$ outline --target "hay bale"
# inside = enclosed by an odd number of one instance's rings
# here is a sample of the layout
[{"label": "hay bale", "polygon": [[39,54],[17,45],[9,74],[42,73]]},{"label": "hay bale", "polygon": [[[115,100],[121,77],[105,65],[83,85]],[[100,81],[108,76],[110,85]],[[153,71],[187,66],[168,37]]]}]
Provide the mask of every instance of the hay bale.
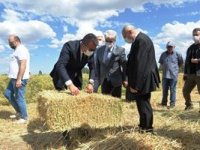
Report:
[{"label": "hay bale", "polygon": [[109,96],[98,94],[89,94],[82,92],[77,96],[73,96],[65,92],[49,91],[44,91],[39,93],[38,100],[38,110],[41,117],[46,123],[49,129],[58,130],[67,130],[75,127],[79,127],[83,124],[87,124],[91,127],[100,127],[117,126],[121,125],[122,111],[122,104],[120,101],[120,99]]}]

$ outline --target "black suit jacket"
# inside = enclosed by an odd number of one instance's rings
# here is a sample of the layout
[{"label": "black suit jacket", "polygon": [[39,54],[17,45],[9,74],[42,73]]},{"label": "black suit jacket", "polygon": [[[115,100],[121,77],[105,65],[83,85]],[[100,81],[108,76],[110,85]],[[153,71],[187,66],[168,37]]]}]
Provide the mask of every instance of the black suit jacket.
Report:
[{"label": "black suit jacket", "polygon": [[145,94],[155,90],[157,86],[158,87],[159,87],[160,79],[157,65],[155,57],[155,52],[153,44],[151,40],[148,36],[143,33],[140,32],[133,43],[132,44],[130,52],[128,57],[127,68],[128,84],[131,88],[139,90],[139,94]]},{"label": "black suit jacket", "polygon": [[81,73],[82,67],[83,69],[85,65],[88,64],[90,71],[89,77],[90,79],[94,79],[95,74],[93,64],[94,66],[93,60],[93,56],[89,57],[83,54],[82,56],[82,60],[80,54],[81,54],[80,49],[80,41],[78,40],[76,41],[70,41],[64,44],[63,48],[62,49],[58,60],[50,74],[50,75],[53,79],[53,82],[56,89],[59,90],[63,89],[65,85],[65,82],[69,80],[72,80],[73,84],[79,88],[81,89],[82,87],[82,71]]},{"label": "black suit jacket", "polygon": [[96,64],[95,69],[96,73],[96,77],[100,85],[101,84],[102,84],[105,78],[109,77],[109,81],[110,80],[112,85],[115,87],[122,85],[122,81],[125,81],[126,79],[126,60],[125,49],[121,47],[117,46],[116,45],[112,51],[112,52],[110,60],[108,64],[105,64],[104,59],[105,56],[104,56],[107,50],[107,49],[106,45],[105,45],[96,50]]}]

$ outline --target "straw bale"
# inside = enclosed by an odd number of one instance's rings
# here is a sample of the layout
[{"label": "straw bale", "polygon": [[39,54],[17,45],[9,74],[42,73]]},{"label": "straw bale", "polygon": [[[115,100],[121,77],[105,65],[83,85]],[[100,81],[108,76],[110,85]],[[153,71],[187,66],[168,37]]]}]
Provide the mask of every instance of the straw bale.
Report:
[{"label": "straw bale", "polygon": [[83,124],[87,124],[91,127],[100,127],[117,126],[121,125],[122,111],[122,102],[120,102],[120,99],[109,96],[98,94],[89,94],[82,92],[77,96],[73,96],[66,92],[48,91],[44,91],[39,93],[38,100],[38,110],[41,117],[46,123],[49,129],[57,130],[70,129],[75,127],[79,127]]}]

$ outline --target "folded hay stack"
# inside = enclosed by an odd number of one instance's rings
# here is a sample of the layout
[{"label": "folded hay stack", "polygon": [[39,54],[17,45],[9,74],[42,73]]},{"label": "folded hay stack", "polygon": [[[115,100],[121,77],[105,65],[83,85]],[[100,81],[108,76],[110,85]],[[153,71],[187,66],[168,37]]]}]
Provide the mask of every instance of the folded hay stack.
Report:
[{"label": "folded hay stack", "polygon": [[98,128],[100,127],[117,126],[121,125],[122,108],[122,104],[119,99],[109,96],[98,94],[88,94],[83,92],[77,96],[73,96],[69,94],[65,91],[66,92],[48,91],[44,91],[39,94],[38,99],[38,109],[40,116],[46,123],[49,129],[56,130],[63,130],[70,129],[75,127],[79,127],[83,124],[87,124],[91,127]]}]

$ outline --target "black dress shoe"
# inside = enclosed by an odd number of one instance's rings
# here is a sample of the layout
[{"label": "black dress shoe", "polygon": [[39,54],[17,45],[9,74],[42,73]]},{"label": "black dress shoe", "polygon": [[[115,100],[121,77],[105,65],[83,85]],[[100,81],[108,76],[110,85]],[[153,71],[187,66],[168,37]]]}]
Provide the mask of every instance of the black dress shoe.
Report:
[{"label": "black dress shoe", "polygon": [[70,139],[69,132],[67,130],[62,133],[63,137],[63,143],[67,148],[69,146],[71,142],[70,143]]},{"label": "black dress shoe", "polygon": [[193,105],[189,105],[185,107],[185,110],[189,110],[193,109]]}]

